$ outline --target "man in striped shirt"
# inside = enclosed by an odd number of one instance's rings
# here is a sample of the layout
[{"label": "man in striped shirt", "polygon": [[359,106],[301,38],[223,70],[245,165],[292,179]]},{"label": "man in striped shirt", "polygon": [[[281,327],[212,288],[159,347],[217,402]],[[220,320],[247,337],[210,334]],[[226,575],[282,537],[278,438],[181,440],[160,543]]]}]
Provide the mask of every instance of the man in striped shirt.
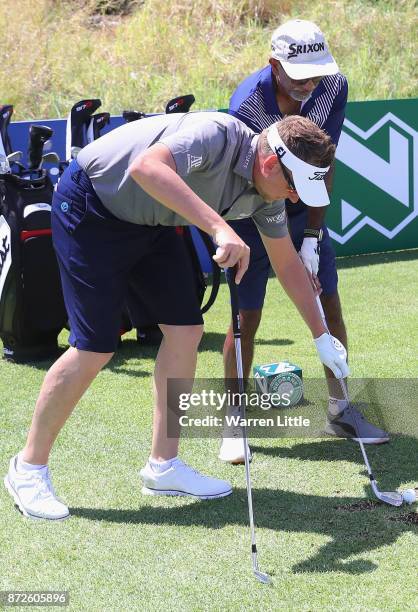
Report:
[{"label": "man in striped shirt", "polygon": [[[270,64],[251,75],[240,84],[231,97],[229,112],[258,133],[287,115],[297,114],[308,118],[328,133],[334,144],[338,144],[344,119],[348,88],[347,79],[340,72],[321,31],[314,23],[302,20],[292,20],[283,24],[272,34]],[[328,231],[324,223],[326,206],[307,206],[300,200],[295,204],[286,199],[286,209],[291,237],[315,288],[321,291],[320,297],[330,332],[347,348],[347,336],[337,287],[338,281],[334,252]],[[248,379],[254,352],[254,339],[260,322],[270,265],[262,240],[252,219],[231,222],[231,226],[251,249],[250,265],[239,286],[240,309],[244,376]],[[329,406],[326,429],[327,433],[343,437],[353,428],[346,403],[331,371],[325,368],[329,392]],[[230,432],[225,432],[219,457],[234,464],[243,462],[243,443],[239,434],[232,437]],[[387,433],[371,425],[359,414],[357,419],[364,442],[377,444],[388,440]],[[229,328],[224,347],[225,379],[231,379],[236,376],[233,335]],[[326,189],[332,189],[333,164],[325,177]]]}]

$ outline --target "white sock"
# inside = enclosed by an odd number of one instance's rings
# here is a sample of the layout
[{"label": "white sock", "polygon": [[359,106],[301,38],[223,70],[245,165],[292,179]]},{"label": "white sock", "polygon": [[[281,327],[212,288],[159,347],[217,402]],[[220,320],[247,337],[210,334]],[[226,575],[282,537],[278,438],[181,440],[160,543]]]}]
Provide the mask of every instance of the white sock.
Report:
[{"label": "white sock", "polygon": [[165,471],[171,467],[172,462],[176,459],[177,459],[177,456],[168,460],[162,461],[158,461],[154,459],[151,457],[149,457],[149,463],[154,471],[158,473],[161,473]]},{"label": "white sock", "polygon": [[22,460],[19,452],[17,459],[17,463],[16,468],[18,472],[30,471],[35,470],[39,470],[46,467],[46,464],[42,465],[39,465],[28,463]]},{"label": "white sock", "polygon": [[342,412],[347,406],[347,402],[345,399],[341,399],[335,398],[330,396],[329,399],[328,411],[330,415],[335,416],[336,416]]}]

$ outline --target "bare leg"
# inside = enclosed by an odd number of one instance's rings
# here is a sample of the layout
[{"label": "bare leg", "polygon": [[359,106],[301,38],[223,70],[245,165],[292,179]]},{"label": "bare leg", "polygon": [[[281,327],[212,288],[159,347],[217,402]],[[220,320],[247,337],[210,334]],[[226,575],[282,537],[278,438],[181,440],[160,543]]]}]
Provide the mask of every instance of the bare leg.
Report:
[{"label": "bare leg", "polygon": [[[241,342],[243,365],[243,371],[244,379],[249,379],[254,352],[254,339],[261,320],[262,310],[240,310]],[[234,337],[230,326],[225,339],[223,352],[224,362],[224,374],[226,379],[237,379]]]},{"label": "bare leg", "polygon": [[197,356],[197,349],[201,339],[203,331],[203,325],[181,326],[159,325],[164,335],[160,346],[155,365],[154,376],[154,389],[155,401],[151,457],[158,461],[168,460],[176,456],[178,452],[179,440],[178,436],[168,438],[167,433],[167,379],[187,379],[191,381],[190,388],[182,390],[190,393],[195,372]]},{"label": "bare leg", "polygon": [[[331,295],[321,295],[321,301],[329,330],[344,346],[348,351],[347,340],[347,335],[342,313],[341,305],[338,292]],[[340,399],[344,399],[340,385],[330,369],[324,366],[325,373],[330,396]]]},{"label": "bare leg", "polygon": [[112,357],[114,353],[98,353],[83,351],[70,347],[52,366],[46,375],[36,404],[31,426],[28,434],[27,441],[22,454],[22,459],[26,462],[39,465],[47,464],[50,451],[58,434],[80,399],[98,373]]}]

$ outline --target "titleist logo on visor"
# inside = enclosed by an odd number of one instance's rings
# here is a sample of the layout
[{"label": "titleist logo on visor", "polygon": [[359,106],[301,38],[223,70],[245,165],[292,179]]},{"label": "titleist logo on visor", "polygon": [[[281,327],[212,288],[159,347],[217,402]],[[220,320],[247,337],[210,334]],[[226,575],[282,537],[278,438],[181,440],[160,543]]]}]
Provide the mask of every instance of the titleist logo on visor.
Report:
[{"label": "titleist logo on visor", "polygon": [[287,57],[288,59],[296,57],[300,54],[311,53],[321,51],[325,51],[325,45],[324,41],[319,43],[315,43],[299,45],[295,43],[291,43],[289,46],[289,52]]},{"label": "titleist logo on visor", "polygon": [[327,172],[327,170],[325,171],[318,171],[314,172],[314,176],[307,177],[311,180],[323,180]]},{"label": "titleist logo on visor", "polygon": [[286,154],[286,151],[282,148],[284,147],[275,147],[275,151],[277,156],[281,158]]}]

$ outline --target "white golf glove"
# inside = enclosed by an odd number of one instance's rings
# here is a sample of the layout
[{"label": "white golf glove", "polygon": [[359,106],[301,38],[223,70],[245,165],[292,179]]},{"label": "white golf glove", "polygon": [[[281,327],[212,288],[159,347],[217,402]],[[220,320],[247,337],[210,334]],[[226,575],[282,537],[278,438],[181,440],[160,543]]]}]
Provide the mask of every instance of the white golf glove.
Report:
[{"label": "white golf glove", "polygon": [[319,267],[319,247],[317,238],[313,237],[305,237],[300,250],[299,255],[305,267],[311,275],[312,274],[317,275]]},{"label": "white golf glove", "polygon": [[350,371],[346,361],[347,353],[345,348],[340,341],[328,333],[323,333],[322,335],[314,340],[318,353],[320,359],[323,364],[330,368],[337,379],[344,378],[350,374]]}]

